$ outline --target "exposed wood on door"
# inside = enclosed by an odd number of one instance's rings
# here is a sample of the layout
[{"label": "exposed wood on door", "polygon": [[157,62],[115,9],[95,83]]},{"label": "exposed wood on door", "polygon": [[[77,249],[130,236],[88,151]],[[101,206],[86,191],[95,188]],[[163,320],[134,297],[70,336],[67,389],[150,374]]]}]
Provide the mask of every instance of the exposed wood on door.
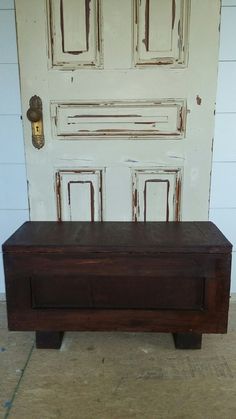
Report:
[{"label": "exposed wood on door", "polygon": [[181,169],[174,169],[155,168],[151,169],[133,169],[133,220],[136,221],[180,221],[181,189]]},{"label": "exposed wood on door", "polygon": [[150,50],[149,49],[149,14],[150,10],[149,5],[149,0],[146,0],[145,15],[145,39],[144,37],[143,42],[146,48],[146,51]]},{"label": "exposed wood on door", "polygon": [[[17,21],[21,72],[22,112],[24,121],[31,213],[31,220],[55,220],[58,211],[58,220],[130,221],[207,219],[210,175],[215,97],[218,32],[220,0],[120,0],[15,0]],[[42,97],[45,138],[45,147],[39,151],[32,149],[30,122],[25,118],[29,100],[35,92]]]},{"label": "exposed wood on door", "polygon": [[180,176],[178,176],[176,177],[175,194],[175,221],[180,221],[181,207],[181,184],[182,180]]},{"label": "exposed wood on door", "polygon": [[188,47],[188,33],[190,4],[190,0],[135,0],[134,10],[134,22],[135,66],[166,65],[175,67],[187,65]]},{"label": "exposed wood on door", "polygon": [[174,28],[175,21],[176,11],[176,4],[175,0],[172,0],[172,31]]},{"label": "exposed wood on door", "polygon": [[100,0],[48,0],[49,5],[48,10],[48,20],[50,23],[50,36],[52,63],[53,66],[65,68],[94,67],[99,67],[100,63],[100,54],[101,50],[100,41],[100,28],[101,24],[100,15]]},{"label": "exposed wood on door", "polygon": [[61,187],[60,176],[60,172],[56,173],[56,186],[55,190],[56,194],[57,214],[57,217],[58,221],[62,221],[62,216],[61,199]]},{"label": "exposed wood on door", "polygon": [[51,112],[53,120],[55,138],[60,139],[75,139],[97,137],[101,137],[114,138],[118,137],[143,139],[144,138],[172,138],[180,139],[184,137],[185,133],[185,126],[186,104],[184,100],[180,100],[174,101],[166,99],[158,101],[116,102],[100,102],[88,103],[84,102],[76,103],[52,103],[51,108]]},{"label": "exposed wood on door", "polygon": [[202,99],[198,94],[196,97],[197,106],[198,104],[200,106],[202,103]]},{"label": "exposed wood on door", "polygon": [[56,182],[58,217],[58,221],[75,221],[79,220],[86,221],[102,221],[102,185],[103,181],[102,174],[102,170],[96,170],[82,169],[80,170],[61,170],[56,173]]}]

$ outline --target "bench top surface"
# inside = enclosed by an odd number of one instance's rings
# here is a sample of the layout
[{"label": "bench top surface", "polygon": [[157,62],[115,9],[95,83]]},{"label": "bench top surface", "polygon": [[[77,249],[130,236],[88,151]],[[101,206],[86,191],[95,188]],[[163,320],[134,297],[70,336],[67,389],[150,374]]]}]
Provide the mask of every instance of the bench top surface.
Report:
[{"label": "bench top surface", "polygon": [[24,251],[39,252],[64,252],[125,252],[142,253],[146,252],[163,253],[188,253],[192,252],[215,253],[229,253],[232,249],[232,245],[212,222],[141,222],[137,223],[131,222],[48,222],[41,221],[37,222],[25,222],[3,245],[3,252],[20,252]]}]

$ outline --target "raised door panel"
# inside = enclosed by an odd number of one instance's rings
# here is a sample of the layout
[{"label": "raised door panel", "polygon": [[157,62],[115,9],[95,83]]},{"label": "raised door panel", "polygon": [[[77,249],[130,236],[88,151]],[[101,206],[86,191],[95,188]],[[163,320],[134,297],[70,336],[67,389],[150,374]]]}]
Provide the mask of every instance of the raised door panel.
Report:
[{"label": "raised door panel", "polygon": [[168,169],[159,168],[155,169],[141,169],[133,171],[133,219],[136,221],[178,221],[180,218],[181,190],[181,169]]},{"label": "raised door panel", "polygon": [[90,67],[100,67],[100,52],[101,48],[100,35],[100,4],[99,0],[48,0],[48,18],[50,29],[50,47],[53,67],[69,68]]},{"label": "raised door panel", "polygon": [[134,30],[135,60],[135,65],[139,66],[162,65],[181,66],[185,65],[187,60],[188,36],[190,0],[135,0],[135,21]]},{"label": "raised door panel", "polygon": [[57,197],[58,219],[62,221],[102,221],[102,170],[85,170],[87,169],[79,170],[78,169],[73,171],[59,171],[56,175],[56,187]]},{"label": "raised door panel", "polygon": [[183,138],[185,134],[186,104],[184,100],[167,100],[147,101],[122,101],[118,102],[114,101],[91,102],[63,103],[51,103],[51,112],[53,123],[53,134],[55,139],[64,139],[68,140],[73,139],[106,138],[110,139],[121,138],[127,139],[132,138],[142,139],[155,138],[175,139]]}]

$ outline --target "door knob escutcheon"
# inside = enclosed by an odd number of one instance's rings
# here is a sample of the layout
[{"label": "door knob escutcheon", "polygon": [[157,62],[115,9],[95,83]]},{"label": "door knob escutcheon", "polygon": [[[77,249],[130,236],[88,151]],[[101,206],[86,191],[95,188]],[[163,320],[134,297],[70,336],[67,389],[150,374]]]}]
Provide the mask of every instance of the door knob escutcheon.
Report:
[{"label": "door knob escutcheon", "polygon": [[34,147],[38,149],[40,149],[44,146],[45,142],[44,136],[43,123],[42,102],[40,97],[36,95],[32,96],[29,102],[29,108],[27,111],[27,117],[30,122],[31,122],[32,134],[32,142]]}]

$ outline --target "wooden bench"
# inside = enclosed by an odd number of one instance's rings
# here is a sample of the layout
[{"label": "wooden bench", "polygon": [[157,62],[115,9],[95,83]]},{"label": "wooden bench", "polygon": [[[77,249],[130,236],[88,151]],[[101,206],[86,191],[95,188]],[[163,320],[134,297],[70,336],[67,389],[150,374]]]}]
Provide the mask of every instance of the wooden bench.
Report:
[{"label": "wooden bench", "polygon": [[150,222],[146,223],[114,222],[95,223],[83,222],[26,222],[3,244],[9,330],[36,330],[36,344],[38,348],[60,348],[63,331],[101,331],[164,332],[173,333],[176,347],[188,349],[201,348],[202,333],[226,333],[227,328],[230,282],[231,256],[232,246],[214,224],[209,222],[188,222],[172,223]]}]

